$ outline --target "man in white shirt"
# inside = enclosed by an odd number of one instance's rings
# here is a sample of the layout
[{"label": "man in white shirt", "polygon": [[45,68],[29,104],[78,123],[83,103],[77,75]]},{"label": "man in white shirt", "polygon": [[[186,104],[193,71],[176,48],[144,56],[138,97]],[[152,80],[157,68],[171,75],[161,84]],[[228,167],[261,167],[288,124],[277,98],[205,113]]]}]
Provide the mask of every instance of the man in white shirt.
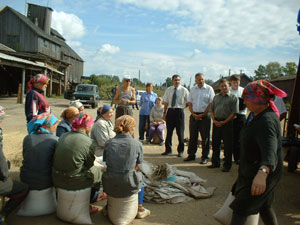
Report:
[{"label": "man in white shirt", "polygon": [[178,157],[182,157],[184,150],[184,130],[185,126],[184,119],[185,121],[184,108],[186,107],[188,94],[189,94],[188,90],[184,87],[179,84],[181,79],[179,75],[176,74],[172,76],[172,80],[173,86],[169,87],[165,92],[163,97],[164,109],[164,113],[163,118],[166,122],[167,130],[167,135],[165,145],[165,152],[161,155],[168,155],[172,153],[172,137],[174,128],[176,128],[176,132],[178,137],[179,144],[177,148],[178,153]]},{"label": "man in white shirt", "polygon": [[247,111],[246,107],[243,103],[243,99],[241,98],[244,88],[240,86],[240,77],[236,76],[237,75],[233,75],[230,77],[230,81],[231,87],[230,85],[229,91],[236,96],[239,100],[239,111],[233,121],[233,134],[234,132],[233,139],[233,154],[234,160],[236,164],[239,164],[240,160],[240,133],[242,128],[246,121],[246,115]]},{"label": "man in white shirt", "polygon": [[201,159],[200,164],[207,164],[209,152],[210,142],[210,137],[211,119],[209,113],[210,106],[213,99],[215,95],[213,88],[205,83],[205,76],[201,73],[197,73],[195,76],[195,82],[197,85],[191,88],[190,93],[188,97],[188,106],[191,113],[190,118],[189,128],[190,132],[190,137],[188,149],[188,157],[183,161],[190,161],[195,160],[198,145],[198,135],[200,131],[202,143],[202,155]]}]

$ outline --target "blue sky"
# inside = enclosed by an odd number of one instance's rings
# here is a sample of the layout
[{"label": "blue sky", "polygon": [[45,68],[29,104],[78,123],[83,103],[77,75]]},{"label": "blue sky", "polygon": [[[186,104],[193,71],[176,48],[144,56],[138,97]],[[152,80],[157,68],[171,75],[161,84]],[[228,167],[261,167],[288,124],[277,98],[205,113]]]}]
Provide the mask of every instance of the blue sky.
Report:
[{"label": "blue sky", "polygon": [[[161,83],[176,73],[182,75],[182,83],[188,84],[191,77],[198,72],[203,72],[207,79],[216,80],[222,75],[227,75],[229,68],[233,74],[241,70],[252,77],[259,64],[265,65],[272,61],[279,61],[283,66],[287,62],[298,62],[300,50],[300,37],[296,30],[296,23],[297,15],[300,5],[298,0],[165,0],[57,0],[28,0],[28,2],[53,8],[52,21],[52,27],[58,31],[67,39],[67,43],[84,59],[84,75],[88,76],[92,74],[112,74],[122,77],[125,73],[137,78],[140,69],[142,82],[148,82]],[[7,5],[25,14],[25,0],[1,0],[0,7]]]}]

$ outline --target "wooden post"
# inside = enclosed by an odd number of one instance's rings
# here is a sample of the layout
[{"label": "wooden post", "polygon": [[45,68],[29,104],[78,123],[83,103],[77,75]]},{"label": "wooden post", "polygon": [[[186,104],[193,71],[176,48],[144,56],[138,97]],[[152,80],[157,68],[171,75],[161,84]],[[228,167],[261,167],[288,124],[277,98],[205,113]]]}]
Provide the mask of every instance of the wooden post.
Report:
[{"label": "wooden post", "polygon": [[50,95],[51,97],[53,86],[53,75],[51,71],[50,78]]},{"label": "wooden post", "polygon": [[22,89],[22,85],[23,84],[19,83],[18,88],[18,94],[17,99],[17,103],[22,103],[22,96],[21,98],[22,94],[21,96]]},{"label": "wooden post", "polygon": [[68,88],[67,86],[68,84],[68,79],[67,72],[68,68],[65,68],[64,73],[64,80],[65,78],[64,83],[64,90],[65,92]]},{"label": "wooden post", "polygon": [[25,87],[25,73],[26,71],[24,67],[22,70],[22,80],[21,95],[21,102],[19,103],[23,104],[24,99]]},{"label": "wooden post", "polygon": [[59,95],[60,97],[62,93],[61,86],[62,82],[61,81],[61,77],[60,75],[59,84]]}]

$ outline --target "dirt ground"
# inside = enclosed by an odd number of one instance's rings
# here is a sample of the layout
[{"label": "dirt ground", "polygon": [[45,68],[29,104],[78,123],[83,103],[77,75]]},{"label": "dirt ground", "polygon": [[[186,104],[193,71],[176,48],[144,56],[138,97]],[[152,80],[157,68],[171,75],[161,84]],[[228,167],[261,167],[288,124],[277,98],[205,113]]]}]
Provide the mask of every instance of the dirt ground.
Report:
[{"label": "dirt ground", "polygon": [[[174,132],[173,139],[173,151],[174,155],[165,157],[160,155],[164,150],[164,147],[153,145],[144,145],[144,155],[146,160],[156,165],[161,164],[166,162],[181,169],[194,172],[203,179],[207,179],[207,187],[212,186],[216,187],[214,195],[210,198],[206,199],[194,200],[186,203],[176,204],[162,204],[144,203],[145,207],[151,210],[151,215],[143,220],[134,220],[132,224],[151,225],[156,225],[176,224],[181,225],[185,224],[190,225],[213,225],[218,224],[212,216],[222,205],[228,194],[237,176],[237,171],[238,167],[234,164],[231,172],[227,173],[222,173],[220,168],[214,169],[208,169],[204,166],[199,164],[199,160],[201,152],[201,147],[198,151],[196,161],[188,162],[183,162],[183,158],[176,157],[177,136]],[[8,159],[12,161],[13,165],[11,171],[11,176],[18,179],[19,175],[19,168],[22,158],[22,144],[23,138],[27,135],[25,115],[24,114],[24,105],[16,103],[16,98],[0,98],[0,105],[5,106],[6,117],[2,125],[4,136],[4,151]],[[276,190],[274,206],[280,224],[284,225],[295,224],[300,224],[300,171],[298,170],[294,173],[288,173],[285,166],[284,176]],[[37,217],[20,217],[13,214],[8,220],[8,224],[13,225],[57,225],[68,224],[61,221],[57,218],[55,214]],[[52,108],[52,112],[57,116],[68,106],[69,101],[62,99],[48,99]],[[92,215],[92,221],[96,224],[110,224],[109,220],[100,213]],[[188,120],[189,114],[186,109],[186,124],[185,137],[189,137],[188,124]],[[96,110],[87,107],[86,110],[95,118]],[[134,109],[134,116],[138,121],[138,110]],[[105,205],[105,201],[96,204],[101,208]],[[184,157],[187,156],[187,147],[185,147],[185,152]],[[135,137],[138,137],[138,132],[136,128]],[[101,100],[100,105],[104,104]]]}]

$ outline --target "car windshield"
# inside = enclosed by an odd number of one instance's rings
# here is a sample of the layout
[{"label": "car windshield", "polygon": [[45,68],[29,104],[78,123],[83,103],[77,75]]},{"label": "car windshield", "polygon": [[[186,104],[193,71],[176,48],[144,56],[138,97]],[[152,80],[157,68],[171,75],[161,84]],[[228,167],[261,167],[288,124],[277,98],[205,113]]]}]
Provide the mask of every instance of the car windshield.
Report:
[{"label": "car windshield", "polygon": [[79,86],[77,86],[76,91],[81,92],[90,92],[94,91],[94,87],[93,86],[89,86],[81,85]]}]

